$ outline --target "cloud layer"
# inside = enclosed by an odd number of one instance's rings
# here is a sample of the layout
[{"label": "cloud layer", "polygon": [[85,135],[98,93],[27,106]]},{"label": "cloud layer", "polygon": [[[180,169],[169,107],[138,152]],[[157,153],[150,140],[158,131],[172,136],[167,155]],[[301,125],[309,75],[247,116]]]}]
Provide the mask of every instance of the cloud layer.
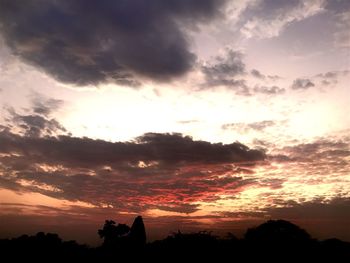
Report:
[{"label": "cloud layer", "polygon": [[29,134],[23,136],[4,130],[0,134],[0,139],[2,143],[1,152],[1,187],[10,189],[39,192],[52,197],[74,201],[82,201],[98,205],[108,204],[123,211],[142,211],[152,208],[168,211],[174,211],[184,213],[190,213],[197,210],[196,201],[215,200],[215,195],[221,192],[234,191],[251,182],[243,179],[238,175],[243,171],[237,167],[251,166],[267,157],[263,151],[250,149],[240,143],[224,144],[214,144],[203,141],[195,141],[190,137],[186,137],[179,134],[165,134],[149,133],[139,137],[135,141],[113,143],[105,141],[65,136],[51,137],[40,137]]}]

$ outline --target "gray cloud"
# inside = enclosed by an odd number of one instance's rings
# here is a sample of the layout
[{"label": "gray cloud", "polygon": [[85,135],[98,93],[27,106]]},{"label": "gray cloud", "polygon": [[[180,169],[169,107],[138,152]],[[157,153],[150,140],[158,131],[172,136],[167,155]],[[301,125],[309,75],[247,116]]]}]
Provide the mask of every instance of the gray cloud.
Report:
[{"label": "gray cloud", "polygon": [[273,86],[258,86],[254,87],[254,92],[256,93],[260,93],[270,95],[276,95],[285,93],[285,89],[275,85]]},{"label": "gray cloud", "polygon": [[251,69],[251,74],[255,77],[259,79],[264,79],[267,77],[259,71],[255,69],[253,69],[252,71]]},{"label": "gray cloud", "polygon": [[7,113],[5,120],[8,124],[7,129],[12,130],[14,129],[17,133],[20,133],[30,137],[54,136],[60,134],[68,134],[68,132],[56,119],[51,117],[51,114],[62,106],[64,102],[60,100],[49,98],[47,98],[42,95],[38,93],[34,92],[30,97],[31,104],[31,108],[25,110],[27,114],[22,114],[18,113],[12,108],[4,108],[4,112]]},{"label": "gray cloud", "polygon": [[344,70],[340,71],[331,71],[324,73],[317,74],[315,77],[321,78],[327,80],[336,79],[343,76],[347,76],[350,72],[349,70]]},{"label": "gray cloud", "polygon": [[245,65],[242,60],[243,56],[242,52],[231,50],[233,49],[227,49],[225,54],[223,56],[219,56],[215,57],[214,62],[202,66],[202,70],[209,84],[216,85],[225,85],[234,78],[245,73]]},{"label": "gray cloud", "polygon": [[325,73],[321,73],[314,76],[314,79],[320,81],[320,84],[324,86],[332,86],[336,85],[341,78],[346,77],[349,75],[350,71],[348,70],[343,70],[339,71],[330,71]]},{"label": "gray cloud", "polygon": [[334,43],[335,47],[340,48],[349,49],[350,47],[350,35],[349,31],[350,23],[350,6],[349,1],[343,0],[339,0],[341,1],[328,1],[326,7],[331,12],[335,14],[334,16],[336,19],[336,30],[333,35],[334,39]]},{"label": "gray cloud", "polygon": [[281,77],[277,75],[268,75],[267,77],[272,80],[275,81],[282,78],[283,77]]},{"label": "gray cloud", "polygon": [[342,166],[347,164],[349,162],[345,159],[350,155],[350,144],[349,139],[345,138],[341,140],[337,140],[325,138],[321,138],[313,142],[297,144],[292,146],[286,146],[280,149],[276,149],[278,153],[278,155],[269,157],[278,161],[289,161],[308,162],[312,163],[315,162],[319,163],[319,167],[323,163],[327,163],[328,166]]},{"label": "gray cloud", "polygon": [[335,0],[337,1],[331,0],[327,0],[325,6],[326,9],[333,12],[337,13],[341,13],[345,11],[350,10],[350,2],[347,0]]},{"label": "gray cloud", "polygon": [[202,66],[201,70],[204,75],[205,79],[205,83],[203,84],[206,88],[210,88],[220,86],[224,86],[228,88],[232,89],[238,94],[247,96],[251,95],[244,79],[241,79],[242,76],[246,74],[245,65],[243,61],[243,55],[241,52],[230,49],[226,49],[225,54],[220,56],[215,57],[214,60]]},{"label": "gray cloud", "polygon": [[294,201],[284,201],[284,206],[279,208],[275,208],[267,209],[268,213],[274,217],[277,218],[283,215],[286,218],[297,218],[299,214],[303,214],[303,219],[316,219],[320,217],[328,219],[335,219],[335,221],[342,221],[346,219],[350,219],[350,199],[338,197],[331,200],[331,201],[327,200],[317,199],[316,200],[302,203],[298,203]]},{"label": "gray cloud", "polygon": [[294,80],[292,86],[290,87],[294,90],[305,90],[311,88],[309,87],[314,87],[315,85],[310,79],[302,78],[298,78]]},{"label": "gray cloud", "polygon": [[241,23],[242,25],[240,29],[241,33],[247,37],[271,38],[277,36],[289,25],[293,23],[307,18],[319,13],[323,10],[323,6],[322,1],[313,1],[293,0],[283,1],[265,0],[263,1],[255,1],[247,7],[241,15]]},{"label": "gray cloud", "polygon": [[324,73],[317,74],[316,76],[313,76],[317,79],[321,80],[321,84],[325,86],[334,85],[338,83],[338,79],[340,78],[348,75],[350,71],[348,70],[344,70],[342,71],[331,71]]},{"label": "gray cloud", "polygon": [[262,131],[267,128],[276,125],[276,122],[268,120],[263,121],[250,123],[230,123],[222,125],[222,129],[226,130],[229,129],[236,130],[241,133],[245,133],[251,130],[260,131]]},{"label": "gray cloud", "polygon": [[39,114],[44,116],[48,116],[53,112],[57,110],[63,106],[64,102],[63,100],[54,99],[50,98],[48,99],[37,93],[34,93],[31,98],[32,105],[34,113]]},{"label": "gray cloud", "polygon": [[98,84],[102,82],[114,82],[122,85],[139,86],[139,77],[145,77],[160,81],[164,81],[183,74],[190,70],[196,58],[194,54],[190,51],[185,28],[190,29],[198,23],[204,23],[214,18],[225,1],[204,0],[200,1],[194,0],[153,0],[149,1],[131,0],[112,1],[104,0],[99,2],[78,0],[74,1],[31,1],[5,0],[0,2],[0,18],[1,32],[7,44],[15,54],[27,62],[41,69],[60,81],[80,85]]},{"label": "gray cloud", "polygon": [[190,124],[197,123],[200,121],[198,120],[180,120],[182,121],[177,121],[177,123],[182,124]]},{"label": "gray cloud", "polygon": [[[61,133],[66,134],[67,130],[55,119],[41,114],[47,113],[48,108],[36,107],[35,106],[33,114],[25,115],[18,114],[14,109],[10,108],[8,109],[9,117],[7,121],[15,125],[15,128],[27,136],[35,137],[46,136],[48,135],[51,136]],[[40,114],[37,114],[38,110]]]}]

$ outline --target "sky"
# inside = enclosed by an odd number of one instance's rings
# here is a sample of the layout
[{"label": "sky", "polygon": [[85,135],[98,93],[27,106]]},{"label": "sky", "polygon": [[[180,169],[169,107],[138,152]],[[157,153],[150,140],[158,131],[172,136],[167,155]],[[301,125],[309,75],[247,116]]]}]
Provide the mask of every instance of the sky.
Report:
[{"label": "sky", "polygon": [[335,237],[350,241],[350,52],[350,2],[346,0],[140,0],[100,1],[80,0],[68,1],[0,0],[0,237],[12,237],[26,233],[32,234],[41,231],[57,232],[65,239],[72,239],[91,244],[99,244],[97,229],[108,219],[130,224],[137,215],[143,215],[149,240],[162,238],[179,229],[185,231],[209,230],[224,235],[228,231],[241,236],[245,229],[270,219],[285,219],[302,226],[315,238]]}]

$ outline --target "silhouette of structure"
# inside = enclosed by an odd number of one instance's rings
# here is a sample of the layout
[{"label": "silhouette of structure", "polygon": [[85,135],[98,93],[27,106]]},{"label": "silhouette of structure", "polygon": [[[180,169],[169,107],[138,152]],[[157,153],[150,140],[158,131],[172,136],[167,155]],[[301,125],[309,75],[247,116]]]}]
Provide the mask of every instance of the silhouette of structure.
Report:
[{"label": "silhouette of structure", "polygon": [[146,244],[146,233],[145,228],[142,217],[141,216],[137,216],[134,221],[131,228],[129,235],[129,239],[130,238],[133,245],[134,246],[138,246],[136,247],[141,248],[145,246]]}]

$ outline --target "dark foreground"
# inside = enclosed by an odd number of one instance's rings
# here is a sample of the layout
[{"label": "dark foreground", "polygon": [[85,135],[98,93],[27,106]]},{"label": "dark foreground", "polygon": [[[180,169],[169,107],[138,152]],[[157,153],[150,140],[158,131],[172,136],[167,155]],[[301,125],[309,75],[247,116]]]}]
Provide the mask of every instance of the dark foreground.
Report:
[{"label": "dark foreground", "polygon": [[97,232],[104,241],[102,246],[94,248],[78,244],[74,241],[62,241],[57,234],[44,233],[40,232],[34,236],[23,235],[17,238],[0,240],[0,248],[1,262],[70,262],[74,261],[83,262],[129,262],[133,261],[152,262],[186,262],[190,261],[197,262],[315,262],[350,262],[350,243],[335,239],[329,239],[321,241],[312,238],[306,231],[291,223],[283,220],[269,221],[257,227],[248,229],[243,239],[237,239],[234,235],[229,235],[225,238],[218,238],[207,232],[189,233],[185,234],[180,232],[171,235],[164,239],[150,243],[146,243],[146,237],[142,217],[137,217],[132,227],[122,224],[116,225],[114,221],[106,221],[105,225]]}]

